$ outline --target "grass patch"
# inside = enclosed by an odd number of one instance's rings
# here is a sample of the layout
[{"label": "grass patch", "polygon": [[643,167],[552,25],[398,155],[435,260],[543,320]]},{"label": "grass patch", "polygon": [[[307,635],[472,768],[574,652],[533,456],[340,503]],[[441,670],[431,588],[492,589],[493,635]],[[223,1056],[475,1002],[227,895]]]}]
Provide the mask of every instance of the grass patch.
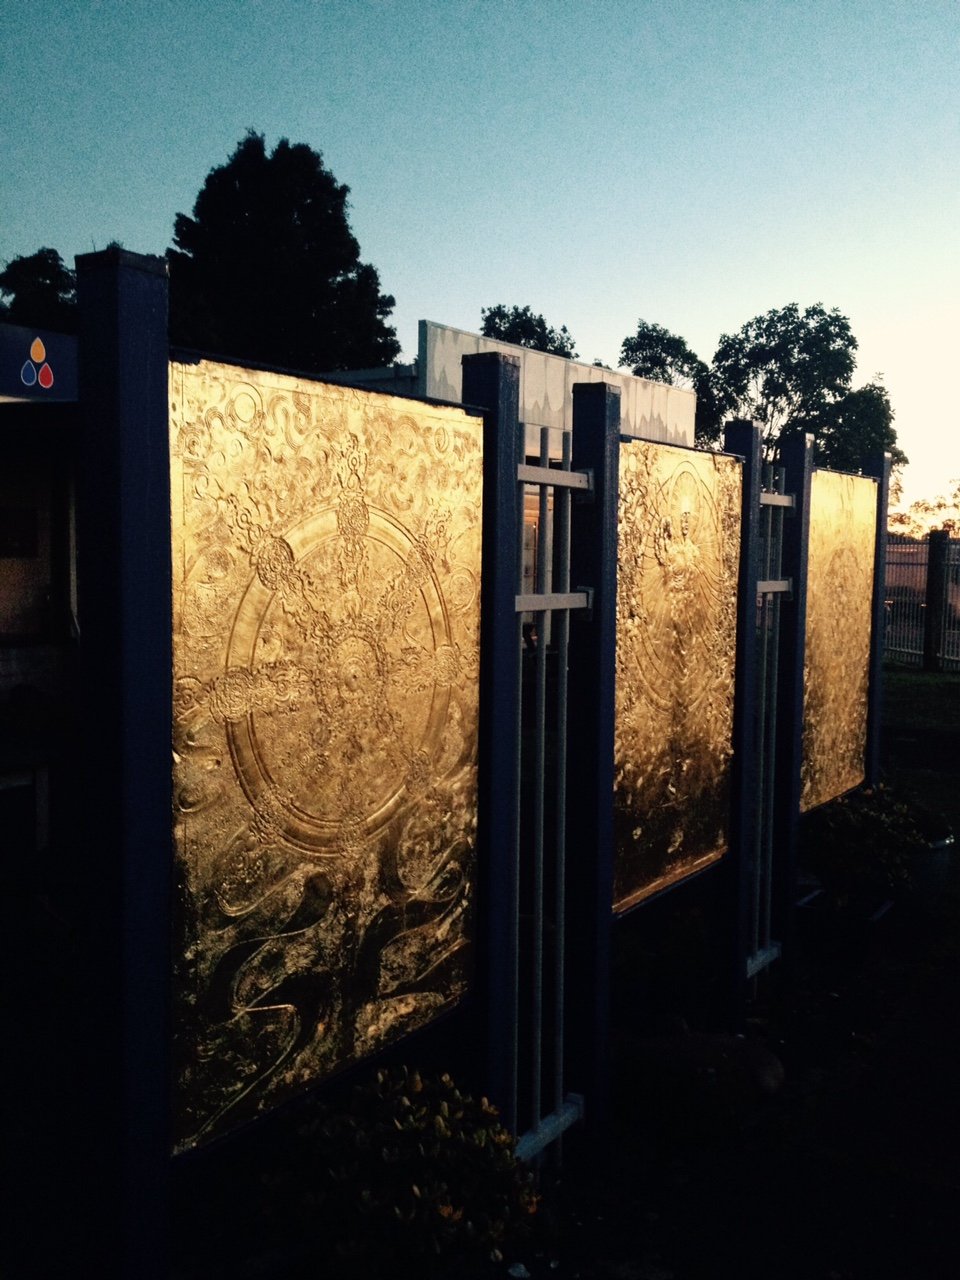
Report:
[{"label": "grass patch", "polygon": [[932,823],[960,835],[960,673],[930,673],[893,667],[884,669],[881,751],[885,779],[897,792],[917,805]]}]

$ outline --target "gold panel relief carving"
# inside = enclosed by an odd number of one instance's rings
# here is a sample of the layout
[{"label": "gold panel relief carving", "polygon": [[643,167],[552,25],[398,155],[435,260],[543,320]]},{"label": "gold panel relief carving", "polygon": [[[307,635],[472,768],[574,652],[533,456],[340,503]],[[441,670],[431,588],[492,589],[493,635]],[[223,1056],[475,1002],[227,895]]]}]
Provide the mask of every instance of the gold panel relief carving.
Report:
[{"label": "gold panel relief carving", "polygon": [[726,850],[736,642],[736,613],[741,511],[741,465],[737,459],[638,441],[621,444],[618,565],[616,688],[614,905],[620,911],[721,856]]},{"label": "gold panel relief carving", "polygon": [[818,469],[812,475],[811,492],[804,682],[803,753],[801,776],[801,811],[809,810],[855,787],[864,780],[877,499],[877,481]]},{"label": "gold panel relief carving", "polygon": [[428,407],[383,395],[206,363],[170,366],[175,711],[175,842],[180,900],[176,970],[177,1146],[190,1147],[273,1105],[431,1019],[460,999],[467,983],[474,854],[482,464],[480,422],[459,410]]}]

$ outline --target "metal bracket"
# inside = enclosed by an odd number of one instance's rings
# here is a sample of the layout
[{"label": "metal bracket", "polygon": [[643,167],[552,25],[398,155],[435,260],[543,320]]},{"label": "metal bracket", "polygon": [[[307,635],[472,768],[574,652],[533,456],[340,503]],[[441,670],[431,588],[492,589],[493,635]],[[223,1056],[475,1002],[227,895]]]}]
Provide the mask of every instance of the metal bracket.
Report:
[{"label": "metal bracket", "polygon": [[587,477],[587,487],[572,490],[572,500],[574,505],[591,504],[596,500],[594,468],[582,468],[580,472]]}]

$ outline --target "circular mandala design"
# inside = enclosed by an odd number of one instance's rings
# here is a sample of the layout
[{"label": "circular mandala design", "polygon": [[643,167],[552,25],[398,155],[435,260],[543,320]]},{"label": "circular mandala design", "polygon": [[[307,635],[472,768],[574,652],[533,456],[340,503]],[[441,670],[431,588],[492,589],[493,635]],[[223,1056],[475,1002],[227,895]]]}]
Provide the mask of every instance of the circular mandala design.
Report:
[{"label": "circular mandala design", "polygon": [[348,495],[341,500],[337,510],[337,523],[339,532],[343,537],[352,539],[361,538],[366,535],[370,524],[369,511],[362,499],[356,496]]},{"label": "circular mandala design", "polygon": [[[215,685],[214,713],[226,722],[230,752],[240,783],[255,813],[269,813],[287,843],[309,852],[345,857],[388,823],[418,782],[418,760],[437,758],[459,663],[442,591],[430,564],[429,552],[393,517],[350,496],[266,544],[235,617],[228,647],[228,673]],[[361,543],[372,586],[359,615],[343,595],[338,572],[344,541],[342,525],[345,506],[350,530],[366,527]],[[281,707],[269,671],[257,664],[260,636],[273,634],[285,657],[314,696]],[[412,691],[403,676],[412,662],[433,675],[431,682]],[[292,602],[281,588],[291,578],[308,585]],[[283,799],[277,804],[277,782],[283,779]],[[295,777],[290,777],[290,758],[299,762]],[[396,610],[397,593],[410,607]]]},{"label": "circular mandala design", "polygon": [[263,584],[272,590],[278,590],[289,578],[295,562],[294,553],[288,542],[281,538],[266,537],[258,544],[255,554],[255,565],[258,576]]},{"label": "circular mandala design", "polygon": [[256,693],[257,682],[252,672],[244,668],[232,668],[215,681],[210,700],[211,711],[216,719],[226,722],[236,721],[247,715],[252,709]]}]

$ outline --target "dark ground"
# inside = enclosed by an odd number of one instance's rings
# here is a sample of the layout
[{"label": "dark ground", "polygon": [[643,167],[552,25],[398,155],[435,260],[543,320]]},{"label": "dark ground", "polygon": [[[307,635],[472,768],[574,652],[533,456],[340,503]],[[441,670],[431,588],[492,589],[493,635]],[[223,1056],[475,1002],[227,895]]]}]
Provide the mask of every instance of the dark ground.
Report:
[{"label": "dark ground", "polygon": [[[679,1001],[691,1029],[684,1032],[661,1007],[653,1024],[646,1008],[618,1009],[612,1138],[601,1155],[591,1157],[570,1138],[561,1175],[545,1170],[534,1242],[490,1269],[490,1275],[563,1280],[886,1280],[948,1280],[960,1272],[960,856],[955,845],[915,857],[911,887],[874,921],[873,910],[801,911],[800,963],[792,986],[778,979],[761,988],[749,1012],[746,1039],[718,1038]],[[101,1198],[88,1164],[98,1133],[70,1130],[62,1118],[83,1114],[83,1080],[96,1074],[96,1062],[82,1066],[89,1007],[84,998],[50,1004],[77,962],[71,931],[48,914],[6,921],[13,956],[35,949],[34,981],[47,995],[13,1002],[27,1016],[8,1020],[7,1057],[24,1084],[8,1094],[7,1150],[20,1152],[21,1195],[8,1216],[0,1275],[51,1278],[93,1274],[72,1264],[88,1231],[88,1209]],[[960,833],[960,677],[886,672],[884,765],[890,786],[924,804],[932,833],[948,822]],[[292,1269],[255,1251],[222,1267],[201,1262],[181,1250],[176,1274],[184,1280],[291,1280]],[[54,1008],[61,1055],[36,1057],[27,1047],[52,1031],[29,1021]],[[326,1280],[322,1250],[313,1266],[295,1273]],[[397,1261],[395,1276],[418,1275]],[[35,940],[20,938],[26,919]]]},{"label": "dark ground", "polygon": [[[696,907],[687,909],[687,936],[664,958],[648,992],[659,997],[614,1009],[615,1088],[609,1141],[592,1153],[571,1134],[560,1172],[544,1168],[534,1239],[482,1273],[486,1276],[571,1280],[945,1280],[960,1273],[960,854],[949,846],[916,853],[910,860],[910,884],[836,909],[821,896],[799,912],[798,961],[791,982],[776,967],[754,993],[742,1039],[720,1032],[696,998],[697,986],[715,959]],[[885,679],[884,772],[890,793],[912,802],[932,838],[960,828],[960,677],[889,670]],[[256,1251],[223,1273],[233,1280],[325,1280],[329,1255],[322,1246],[295,1267]],[[386,1275],[425,1277],[427,1269],[397,1261]],[[204,1267],[184,1270],[185,1280],[199,1280]],[[463,1269],[453,1266],[441,1276],[462,1279]],[[635,961],[621,946],[620,969]]]},{"label": "dark ground", "polygon": [[[604,1159],[567,1164],[556,1192],[557,1239],[526,1265],[531,1274],[590,1280],[850,1280],[939,1279],[960,1275],[960,857],[955,846],[914,857],[910,885],[877,920],[873,910],[801,911],[801,959],[793,986],[767,984],[751,1007],[746,1040],[737,1043],[675,1034],[653,1043],[623,1036],[617,1046],[619,1083],[615,1139]],[[887,671],[885,686],[884,766],[886,781],[899,795],[921,802],[933,833],[948,823],[960,834],[960,678]],[[785,1068],[778,1090],[774,1066],[764,1052],[773,1052]]]}]

